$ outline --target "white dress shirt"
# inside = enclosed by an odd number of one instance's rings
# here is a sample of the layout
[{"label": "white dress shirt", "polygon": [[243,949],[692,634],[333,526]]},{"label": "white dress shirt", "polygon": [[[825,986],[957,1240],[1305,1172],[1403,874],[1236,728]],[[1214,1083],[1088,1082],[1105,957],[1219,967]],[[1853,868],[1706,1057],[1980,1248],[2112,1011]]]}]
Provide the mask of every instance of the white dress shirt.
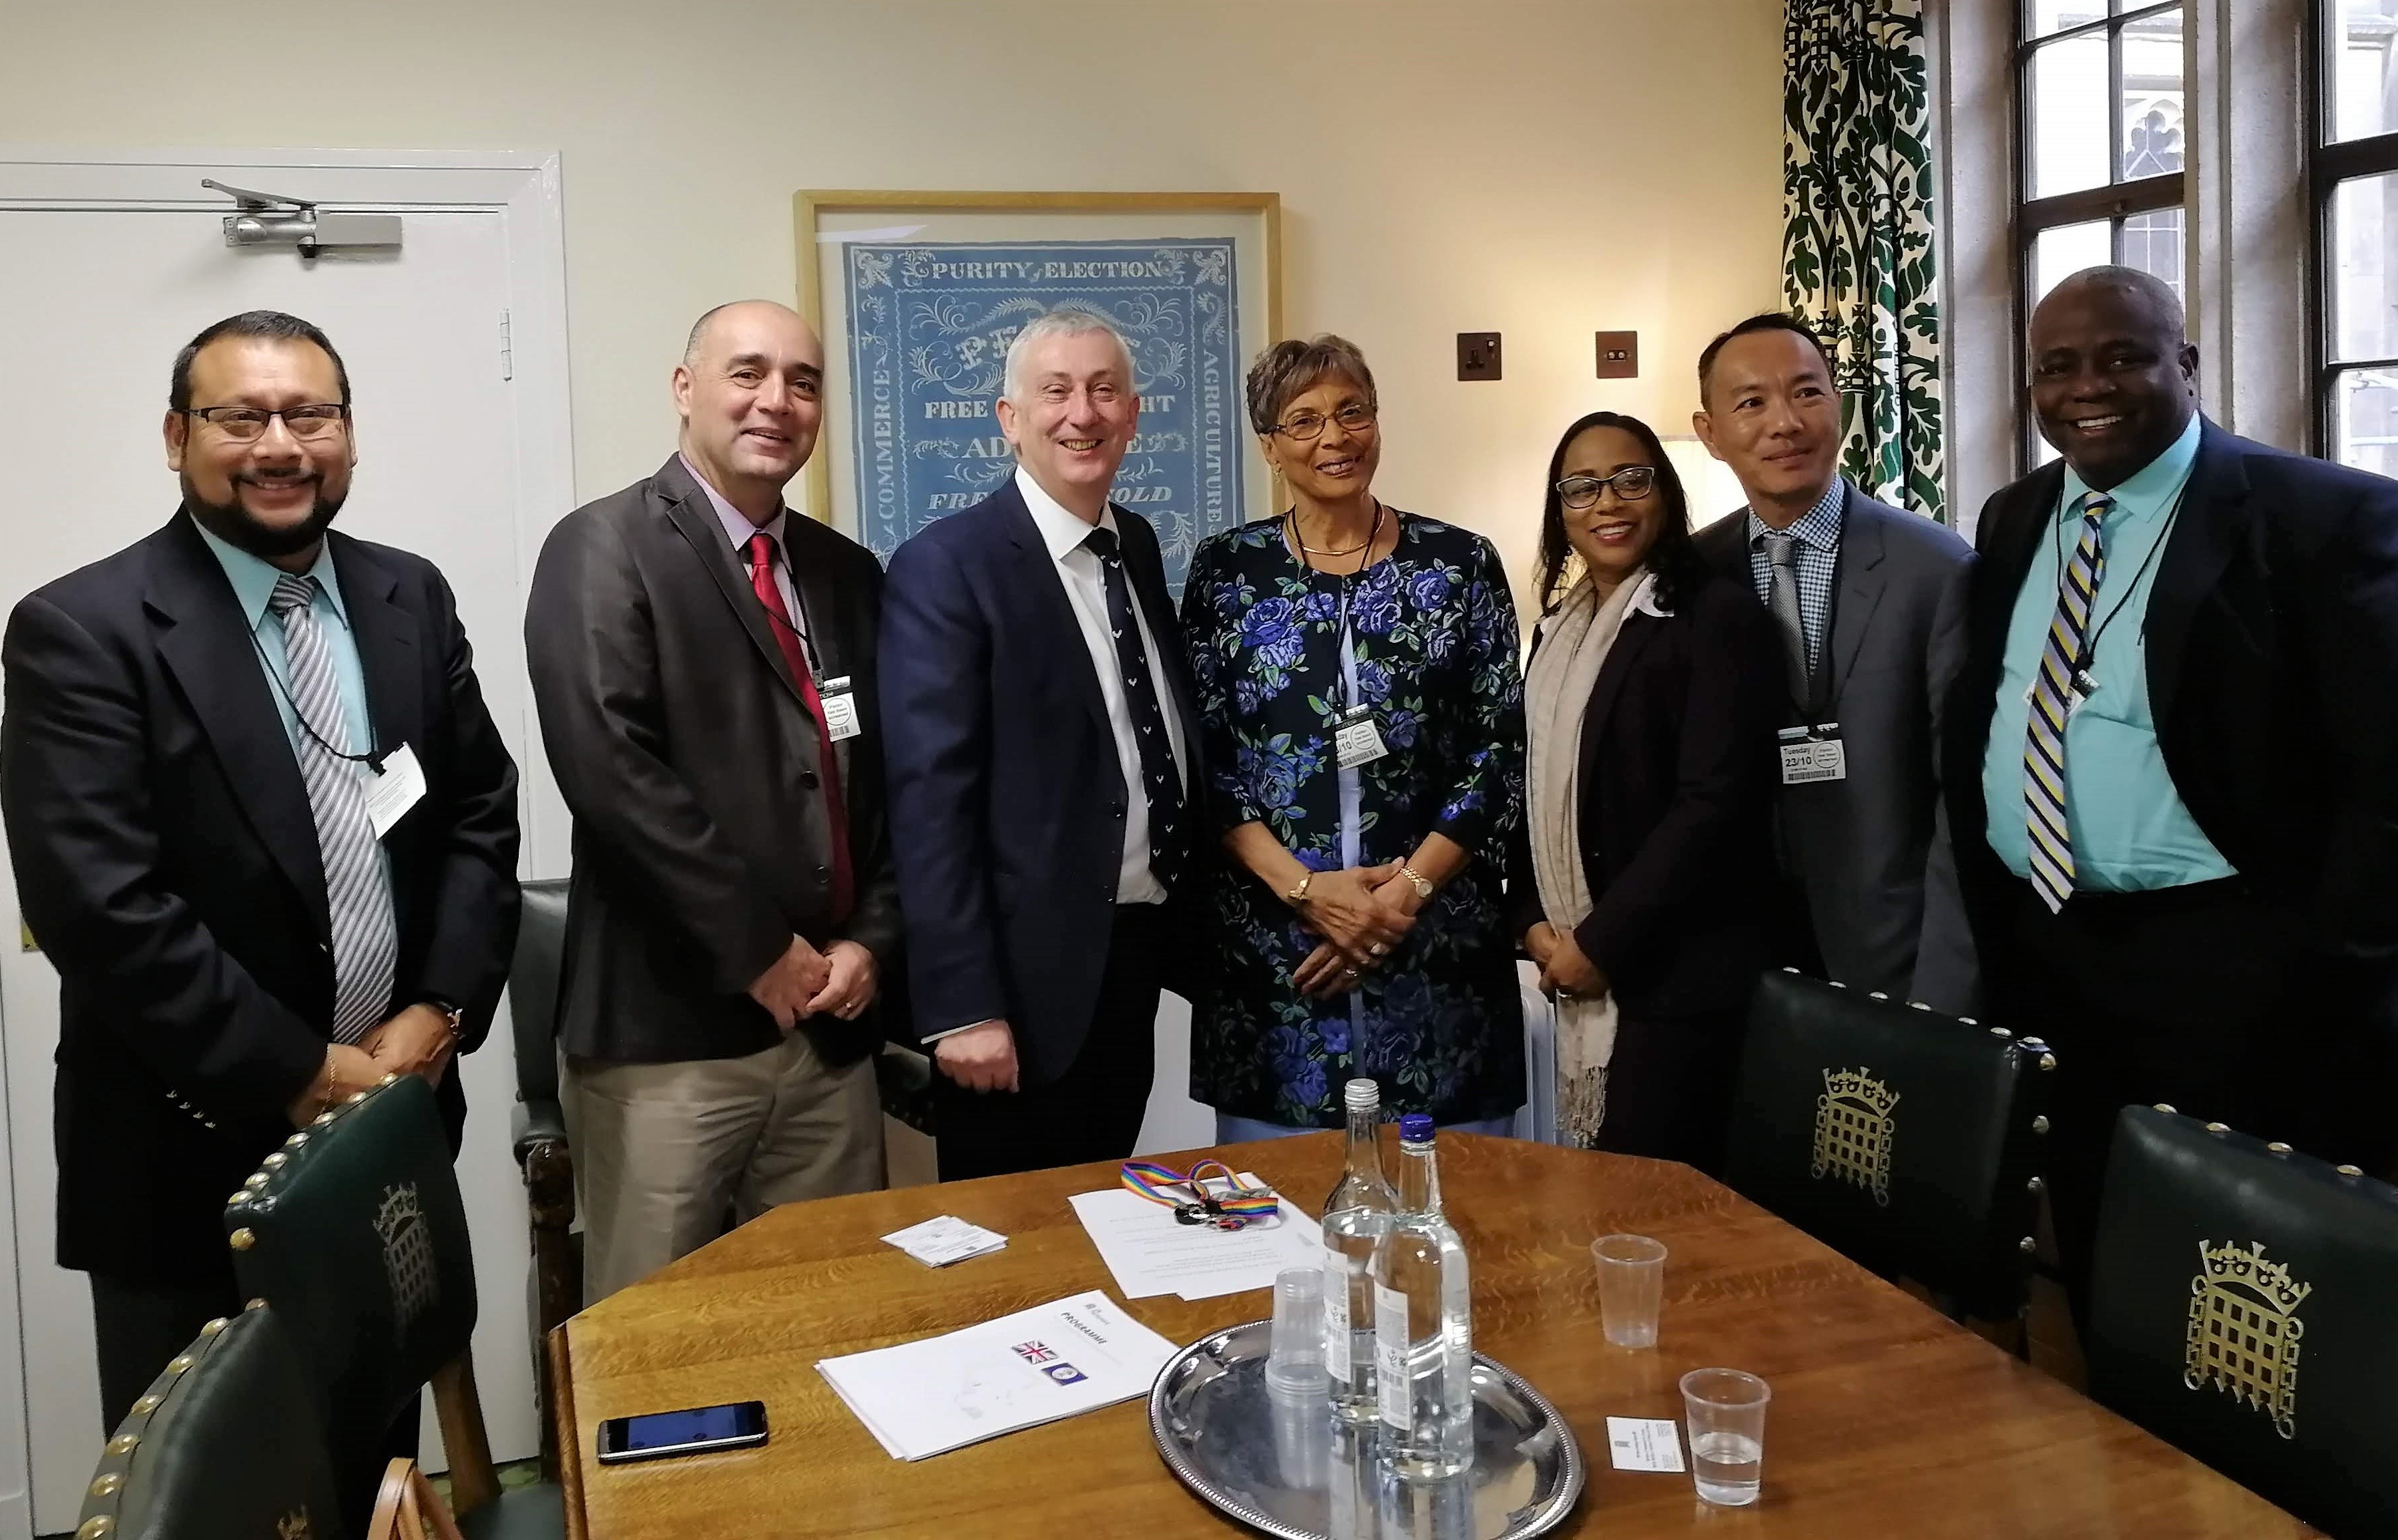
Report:
[{"label": "white dress shirt", "polygon": [[[1167,892],[1151,871],[1151,847],[1144,773],[1108,612],[1104,576],[1098,557],[1083,545],[1095,527],[1060,506],[1019,466],[1014,480],[1044,540],[1081,628],[1110,720],[1126,794],[1123,848],[1116,898],[1119,903],[1164,902]],[[1128,584],[1142,647],[1164,714],[1171,750],[1189,804],[1190,763],[1174,696],[1137,588]],[[1111,507],[1103,511],[1098,526],[1122,537]]]}]

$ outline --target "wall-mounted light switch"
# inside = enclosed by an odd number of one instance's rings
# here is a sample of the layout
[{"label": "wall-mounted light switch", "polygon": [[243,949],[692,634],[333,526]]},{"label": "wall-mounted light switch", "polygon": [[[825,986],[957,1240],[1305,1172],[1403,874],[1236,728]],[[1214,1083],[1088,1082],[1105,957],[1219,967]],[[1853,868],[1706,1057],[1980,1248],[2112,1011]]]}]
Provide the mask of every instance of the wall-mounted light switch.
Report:
[{"label": "wall-mounted light switch", "polygon": [[1600,331],[1596,333],[1596,378],[1607,379],[1637,377],[1638,370],[1637,331]]}]

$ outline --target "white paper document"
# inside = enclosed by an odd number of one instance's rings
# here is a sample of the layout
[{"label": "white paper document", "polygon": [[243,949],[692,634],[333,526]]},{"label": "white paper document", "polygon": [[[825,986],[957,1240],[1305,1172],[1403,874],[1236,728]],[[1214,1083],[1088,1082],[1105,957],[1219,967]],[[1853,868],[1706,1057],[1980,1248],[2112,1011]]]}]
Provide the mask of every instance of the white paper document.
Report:
[{"label": "white paper document", "polygon": [[[1190,1301],[1273,1287],[1277,1274],[1289,1267],[1321,1267],[1324,1248],[1318,1224],[1285,1198],[1278,1200],[1278,1221],[1230,1232],[1179,1223],[1172,1209],[1122,1188],[1073,1196],[1070,1202],[1127,1300],[1172,1294]],[[1244,1171],[1242,1182],[1256,1184],[1259,1179]]]},{"label": "white paper document", "polygon": [[950,1333],[882,1349],[818,1361],[816,1367],[842,1399],[895,1458],[913,1461],[1145,1395],[1178,1347],[1133,1319],[1103,1292],[1095,1290]]},{"label": "white paper document", "polygon": [[1610,1416],[1606,1419],[1613,1467],[1622,1470],[1663,1472],[1679,1472],[1683,1470],[1677,1425],[1672,1420]]},{"label": "white paper document", "polygon": [[1006,1237],[952,1216],[942,1215],[883,1236],[882,1240],[932,1267],[940,1267],[1005,1247]]}]

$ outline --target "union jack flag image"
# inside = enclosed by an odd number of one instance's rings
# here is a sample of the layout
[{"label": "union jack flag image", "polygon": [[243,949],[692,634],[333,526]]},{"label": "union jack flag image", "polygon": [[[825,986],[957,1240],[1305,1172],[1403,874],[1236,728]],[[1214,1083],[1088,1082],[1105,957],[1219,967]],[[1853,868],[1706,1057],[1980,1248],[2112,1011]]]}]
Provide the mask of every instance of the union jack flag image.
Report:
[{"label": "union jack flag image", "polygon": [[1014,1345],[1013,1351],[1029,1363],[1039,1365],[1058,1358],[1058,1355],[1044,1343],[1035,1341]]}]

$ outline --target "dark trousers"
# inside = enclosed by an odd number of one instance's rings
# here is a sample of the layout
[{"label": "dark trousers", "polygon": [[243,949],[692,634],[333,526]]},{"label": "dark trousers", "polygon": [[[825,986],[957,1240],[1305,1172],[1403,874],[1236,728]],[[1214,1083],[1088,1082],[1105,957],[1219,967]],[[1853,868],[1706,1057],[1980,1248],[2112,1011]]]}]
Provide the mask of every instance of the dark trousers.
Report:
[{"label": "dark trousers", "polygon": [[1608,1074],[1606,1114],[1593,1147],[1609,1152],[1681,1161],[1713,1176],[1722,1171],[1746,1014],[1745,1006],[1714,1012],[1666,1017],[1622,1009]]},{"label": "dark trousers", "polygon": [[[111,1436],[171,1360],[194,1344],[209,1319],[235,1317],[243,1306],[232,1279],[216,1286],[158,1287],[88,1275],[93,1302],[104,1438]],[[394,1421],[371,1460],[333,1471],[346,1522],[344,1533],[364,1533],[386,1463],[394,1457],[418,1457],[422,1398],[412,1399]]]},{"label": "dark trousers", "polygon": [[230,1277],[218,1286],[153,1287],[89,1274],[93,1310],[104,1438],[111,1436],[137,1399],[164,1371],[168,1363],[194,1343],[209,1319],[233,1317],[243,1306]]},{"label": "dark trousers", "polygon": [[2387,965],[2358,966],[2311,950],[2297,922],[2259,903],[2240,879],[2140,893],[2076,893],[2053,915],[2028,883],[2013,883],[2001,932],[1984,951],[1985,979],[1995,1021],[2048,1042],[2058,1060],[2044,1163],[2065,1283],[2078,1319],[2086,1319],[2090,1264],[2113,1124],[2125,1104],[2159,1104],[2332,1161],[2386,1167],[2398,1129],[2387,1104],[2398,1056],[2393,1050],[2393,982]]},{"label": "dark trousers", "polygon": [[1166,905],[1118,905],[1091,1026],[1074,1060],[1058,1080],[1011,1092],[978,1093],[964,1089],[936,1069],[934,1083],[938,1176],[945,1182],[1128,1157],[1144,1117],[1154,1073],[1154,1022],[1160,1000],[1163,960],[1171,939]]}]

